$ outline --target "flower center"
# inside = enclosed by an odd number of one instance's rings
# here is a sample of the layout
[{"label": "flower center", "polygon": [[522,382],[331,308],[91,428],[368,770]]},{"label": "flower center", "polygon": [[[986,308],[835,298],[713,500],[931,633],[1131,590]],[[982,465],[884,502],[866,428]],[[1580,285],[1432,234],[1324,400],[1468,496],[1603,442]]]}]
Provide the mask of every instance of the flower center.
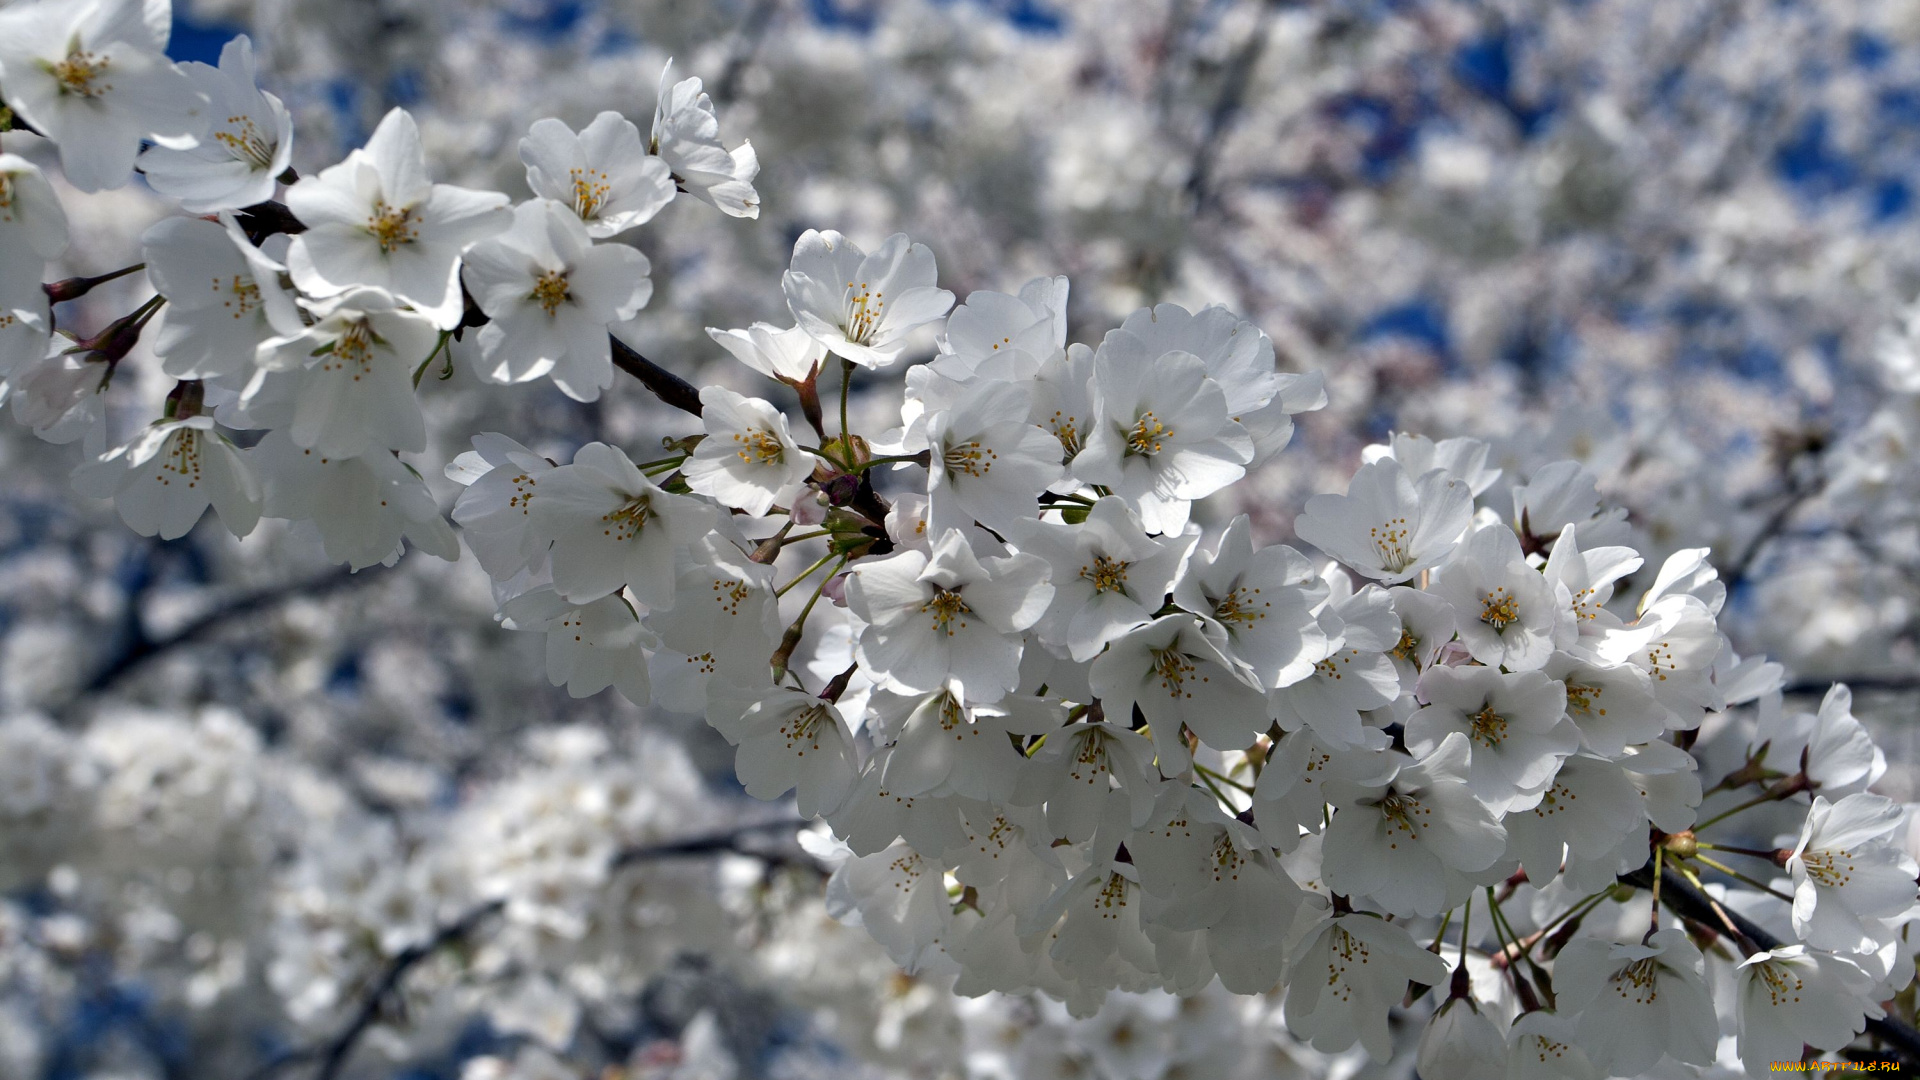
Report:
[{"label": "flower center", "polygon": [[333,342],[320,350],[328,357],[321,363],[321,370],[326,372],[351,371],[352,381],[358,381],[371,370],[372,346],[380,340],[374,333],[368,320],[362,319],[347,326]]},{"label": "flower center", "polygon": [[1078,750],[1069,767],[1069,778],[1092,785],[1110,773],[1110,767],[1106,747],[1106,734],[1098,730],[1093,730],[1080,737]]},{"label": "flower center", "polygon": [[1102,919],[1116,920],[1121,918],[1128,902],[1127,895],[1128,880],[1117,873],[1111,873],[1095,899],[1095,908]]},{"label": "flower center", "polygon": [[787,749],[794,751],[797,757],[804,757],[807,749],[820,750],[820,728],[829,715],[825,705],[811,704],[795,712],[778,728],[778,733],[785,737]]},{"label": "flower center", "polygon": [[958,473],[978,478],[988,475],[997,459],[997,452],[991,448],[985,447],[977,439],[969,442],[950,444],[942,457],[949,475]]},{"label": "flower center", "polygon": [[732,439],[740,446],[735,455],[749,465],[781,464],[785,457],[785,447],[775,435],[765,429],[755,429],[750,431],[733,433]]},{"label": "flower center", "polygon": [[1063,449],[1065,459],[1070,459],[1078,454],[1082,448],[1082,437],[1078,427],[1077,418],[1056,410],[1049,419],[1047,425],[1060,443]]},{"label": "flower center", "polygon": [[1565,688],[1569,712],[1577,712],[1582,715],[1605,717],[1607,710],[1597,705],[1597,701],[1603,693],[1604,687],[1583,685],[1568,681]]},{"label": "flower center", "polygon": [[1237,881],[1239,877],[1239,870],[1247,861],[1245,855],[1234,846],[1229,837],[1223,834],[1216,841],[1212,859],[1214,880],[1217,884],[1227,880]]},{"label": "flower center", "polygon": [[1266,617],[1265,608],[1271,607],[1270,602],[1253,599],[1261,593],[1258,588],[1239,586],[1215,603],[1214,616],[1218,622],[1246,627]]},{"label": "flower center", "polygon": [[50,72],[59,85],[60,93],[95,99],[114,89],[112,84],[99,81],[111,65],[109,58],[95,55],[80,49],[74,49],[62,60],[49,66]]},{"label": "flower center", "polygon": [[568,271],[563,270],[546,272],[536,280],[534,287],[528,298],[539,304],[548,316],[553,316],[561,305],[571,302]]},{"label": "flower center", "polygon": [[1830,888],[1842,888],[1851,882],[1856,866],[1852,852],[1844,849],[1825,849],[1804,852],[1801,860],[1809,877],[1819,885]]},{"label": "flower center", "polygon": [[1488,703],[1481,710],[1470,715],[1470,738],[1489,748],[1496,748],[1502,743],[1508,732],[1509,722],[1503,717],[1495,713],[1492,704]]},{"label": "flower center", "polygon": [[737,614],[741,605],[750,594],[751,590],[744,581],[735,579],[714,579],[711,586],[714,600],[724,614],[730,616]]},{"label": "flower center", "polygon": [[1756,975],[1765,987],[1770,997],[1770,1004],[1776,1007],[1786,1004],[1800,1002],[1805,985],[1804,980],[1788,965],[1766,961],[1756,965]]},{"label": "flower center", "polygon": [[1519,619],[1518,602],[1504,585],[1485,593],[1483,601],[1483,610],[1479,619],[1490,626],[1497,632],[1503,632],[1506,627]]},{"label": "flower center", "polygon": [[227,129],[214,133],[213,138],[227,148],[234,158],[249,163],[253,170],[257,171],[271,168],[277,147],[264,138],[252,118],[242,115],[226,117]]},{"label": "flower center", "polygon": [[377,240],[383,253],[390,254],[398,247],[415,242],[418,238],[418,229],[412,219],[413,208],[392,208],[382,199],[376,199],[366,227]]},{"label": "flower center", "polygon": [[1399,640],[1390,652],[1395,658],[1411,662],[1420,645],[1420,640],[1410,630],[1404,629]]},{"label": "flower center", "polygon": [[1124,592],[1129,561],[1111,559],[1103,555],[1096,555],[1091,566],[1084,566],[1080,569],[1079,576],[1092,582],[1097,593]]},{"label": "flower center", "polygon": [[1431,816],[1432,810],[1422,804],[1418,798],[1412,795],[1390,791],[1377,803],[1385,821],[1390,849],[1396,849],[1402,839],[1412,841],[1419,839],[1419,830],[1424,823],[1421,819]]},{"label": "flower center", "polygon": [[649,521],[655,516],[651,508],[650,494],[642,494],[631,498],[616,510],[602,516],[602,521],[607,525],[602,534],[620,541],[626,541],[641,535]]},{"label": "flower center", "polygon": [[1153,412],[1149,411],[1140,415],[1135,424],[1126,434],[1127,455],[1152,455],[1161,452],[1165,441],[1173,436],[1173,431],[1162,423]]},{"label": "flower center", "polygon": [[509,482],[513,485],[515,492],[509,499],[508,505],[522,510],[523,516],[530,513],[529,507],[534,494],[531,489],[536,486],[536,480],[531,476],[523,472],[511,478]]},{"label": "flower center", "polygon": [[199,430],[181,428],[169,439],[166,452],[154,477],[163,487],[170,486],[177,479],[183,481],[189,489],[197,488],[203,472],[202,449]]},{"label": "flower center", "polygon": [[842,328],[849,342],[867,345],[883,317],[884,306],[883,293],[870,291],[867,283],[848,282],[846,288],[845,309],[842,321]]},{"label": "flower center", "polygon": [[1658,998],[1657,964],[1654,958],[1648,957],[1630,963],[1612,975],[1609,981],[1618,995],[1624,999],[1640,1005],[1652,1004]]},{"label": "flower center", "polygon": [[570,170],[573,194],[573,207],[581,220],[592,220],[605,204],[611,189],[608,173],[588,168],[575,168]]},{"label": "flower center", "polygon": [[1402,572],[1415,561],[1407,545],[1410,538],[1410,531],[1405,518],[1396,518],[1370,529],[1370,540],[1379,558],[1382,568],[1394,573]]},{"label": "flower center", "polygon": [[234,319],[239,319],[260,307],[260,290],[257,284],[250,280],[236,274],[224,282],[219,278],[212,279],[212,286],[215,293],[226,292],[231,293],[231,298],[223,300],[223,306],[232,311]]},{"label": "flower center", "polygon": [[956,631],[953,622],[959,620],[958,629],[965,629],[968,625],[963,616],[973,613],[959,592],[945,589],[936,589],[934,596],[920,606],[921,613],[931,613],[934,630],[952,636]]},{"label": "flower center", "polygon": [[1150,650],[1151,663],[1150,673],[1158,677],[1159,685],[1172,698],[1192,698],[1192,693],[1184,690],[1185,682],[1197,673],[1197,665],[1184,654],[1173,648]]}]

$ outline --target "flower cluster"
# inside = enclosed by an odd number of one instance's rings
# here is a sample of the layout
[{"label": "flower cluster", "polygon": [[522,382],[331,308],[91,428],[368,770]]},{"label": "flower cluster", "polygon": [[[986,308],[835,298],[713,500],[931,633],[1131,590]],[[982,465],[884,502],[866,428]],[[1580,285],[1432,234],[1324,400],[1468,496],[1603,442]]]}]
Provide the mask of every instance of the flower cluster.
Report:
[{"label": "flower cluster", "polygon": [[[186,210],[143,236],[148,302],[84,339],[55,326],[54,306],[112,277],[41,282],[69,235],[51,182],[26,159],[0,155],[0,369],[16,419],[51,441],[83,441],[89,457],[73,479],[143,535],[184,536],[210,508],[236,537],[275,517],[315,530],[329,558],[361,569],[414,548],[455,560],[462,540],[491,580],[500,624],[545,637],[547,677],[577,697],[605,691],[703,718],[729,744],[744,791],[828,823],[806,843],[834,868],[825,902],[910,973],[944,975],[963,996],[1041,992],[1088,1017],[1115,993],[1285,993],[1284,1026],[1318,1052],[1392,1055],[1394,1017],[1433,992],[1418,1063],[1427,1080],[1498,1074],[1591,1077],[1718,1061],[1723,1015],[1745,1068],[1852,1043],[1914,977],[1907,927],[1920,913],[1904,808],[1867,790],[1886,766],[1837,686],[1817,714],[1787,714],[1780,667],[1737,655],[1718,624],[1729,592],[1699,548],[1648,560],[1577,461],[1526,462],[1499,492],[1488,443],[1401,434],[1370,448],[1344,491],[1307,499],[1292,528],[1309,550],[1262,542],[1246,515],[1209,530],[1204,504],[1286,449],[1297,417],[1328,404],[1320,375],[1283,370],[1269,335],[1223,308],[1142,307],[1093,344],[1071,341],[1065,277],[957,298],[940,286],[933,252],[897,233],[869,251],[839,232],[807,230],[794,246],[776,321],[707,332],[782,401],[679,380],[616,335],[652,298],[649,259],[617,238],[686,193],[737,219],[758,216],[753,147],[728,149],[700,80],[663,81],[650,132],[610,111],[580,130],[542,118],[519,144],[530,200],[432,181],[419,125],[397,108],[345,160],[303,178],[287,170],[293,127],[282,102],[256,87],[250,43],[236,39],[217,66],[171,64],[150,2],[41,0],[0,9],[0,98],[58,147],[66,181],[86,192],[125,185],[136,167]],[[487,841],[459,868],[401,860],[398,834],[312,852],[285,887],[284,918],[326,931],[296,940],[268,971],[296,1021],[332,1015],[363,968],[436,939],[452,878],[527,940],[520,965],[545,935],[590,954],[594,931],[637,911],[613,892],[622,854],[672,814],[663,787],[560,746],[540,780],[500,788],[459,826]],[[444,468],[464,488],[447,523],[410,456],[429,450],[424,375],[459,363],[503,386],[547,378],[571,400],[595,402],[622,369],[701,424],[648,460],[597,440],[560,461],[491,431]],[[173,388],[153,422],[110,450],[102,391],[144,338]],[[855,430],[852,384],[904,368],[898,423]],[[230,804],[256,792],[201,780],[176,747],[150,756]],[[1796,814],[1791,833],[1753,837],[1748,811]],[[560,994],[538,970],[523,979],[528,1014]],[[94,793],[101,813],[150,814],[108,786]],[[68,783],[28,770],[21,799]],[[1725,738],[1731,710],[1751,706],[1758,720]],[[28,725],[11,734],[34,747],[57,739]]]}]

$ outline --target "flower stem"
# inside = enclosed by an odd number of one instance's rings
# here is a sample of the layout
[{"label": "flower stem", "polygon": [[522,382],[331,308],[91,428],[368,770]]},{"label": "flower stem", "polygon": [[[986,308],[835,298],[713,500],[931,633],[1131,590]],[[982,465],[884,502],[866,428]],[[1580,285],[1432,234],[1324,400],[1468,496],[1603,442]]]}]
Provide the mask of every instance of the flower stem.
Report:
[{"label": "flower stem", "polygon": [[776,591],[776,597],[782,597],[828,562],[837,557],[836,553],[830,551],[809,567]]},{"label": "flower stem", "polygon": [[[1702,864],[1784,901],[1791,903],[1794,898],[1704,855],[1696,855],[1694,859]],[[1655,878],[1656,896],[1659,878]]]}]

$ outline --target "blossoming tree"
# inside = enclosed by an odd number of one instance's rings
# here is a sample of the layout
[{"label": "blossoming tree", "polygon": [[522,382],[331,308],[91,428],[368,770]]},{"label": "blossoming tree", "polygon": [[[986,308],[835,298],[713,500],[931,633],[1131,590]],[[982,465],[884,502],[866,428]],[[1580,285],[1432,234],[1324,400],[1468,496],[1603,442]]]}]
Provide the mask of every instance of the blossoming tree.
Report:
[{"label": "blossoming tree", "polygon": [[[1491,466],[1487,442],[1400,433],[1370,447],[1345,488],[1284,511],[1304,548],[1263,542],[1248,515],[1207,528],[1195,510],[1287,451],[1298,418],[1329,404],[1320,374],[1287,369],[1267,332],[1222,307],[1143,306],[1092,343],[1073,341],[1066,276],[955,297],[927,246],[896,232],[868,250],[836,230],[805,230],[760,323],[707,329],[756,391],[693,385],[627,341],[654,294],[653,264],[628,240],[684,194],[733,219],[759,216],[756,151],[728,138],[700,79],[663,77],[649,128],[607,111],[581,130],[540,118],[517,145],[529,198],[435,182],[415,117],[395,108],[343,160],[304,177],[290,170],[291,111],[257,86],[252,43],[234,39],[215,66],[168,61],[166,2],[34,0],[0,9],[0,92],[15,128],[48,140],[78,194],[145,181],[181,209],[144,232],[141,264],[89,278],[43,279],[72,238],[62,192],[33,160],[0,155],[0,368],[13,421],[75,452],[73,482],[143,536],[183,537],[210,509],[236,538],[275,518],[316,531],[329,559],[355,569],[469,552],[488,576],[499,632],[540,635],[552,684],[699,715],[731,748],[739,785],[816,823],[764,859],[821,869],[828,912],[863,931],[906,975],[948,981],[961,995],[1038,995],[1085,1019],[1117,1000],[1274,998],[1288,1037],[1322,1055],[1393,1061],[1396,1026],[1416,1023],[1419,1076],[1630,1076],[1719,1063],[1764,1076],[1771,1062],[1869,1050],[1920,1062],[1908,929],[1920,910],[1905,808],[1869,790],[1887,766],[1838,685],[1814,715],[1786,711],[1781,667],[1737,652],[1719,625],[1730,594],[1702,547],[1646,558],[1584,464],[1544,458]],[[663,765],[612,766],[576,732],[541,750],[553,787],[508,785],[456,824],[489,842],[458,867],[366,857],[354,896],[383,963],[357,1009],[321,974],[338,956],[291,918],[271,976],[294,1015],[339,1020],[334,1031],[267,1057],[264,1067],[339,1076],[412,968],[443,962],[491,1001],[496,1023],[565,1051],[587,1000],[622,996],[579,975],[630,866],[740,843],[660,835],[658,805],[699,799]],[[594,403],[627,377],[698,426],[649,448],[607,435],[553,458],[503,431],[460,430],[471,450],[432,459],[433,393],[455,370],[504,387],[551,381],[571,402]],[[260,748],[237,724],[209,721],[188,736],[153,728],[60,773],[49,807],[112,800],[112,782],[136,767],[177,770],[211,803],[241,799],[231,778]],[[146,359],[172,389],[119,446],[104,407]],[[59,305],[143,273],[145,300],[101,326],[65,326]],[[23,718],[3,728],[10,757],[73,755],[66,732]],[[575,1076],[557,1058],[523,1055],[474,1069]],[[898,385],[900,409],[871,422],[861,386]],[[342,895],[315,860],[311,921]],[[464,489],[444,516],[424,476],[436,469]],[[389,826],[356,821],[388,857],[408,846]],[[1734,709],[1758,713],[1749,737],[1723,737]]]}]

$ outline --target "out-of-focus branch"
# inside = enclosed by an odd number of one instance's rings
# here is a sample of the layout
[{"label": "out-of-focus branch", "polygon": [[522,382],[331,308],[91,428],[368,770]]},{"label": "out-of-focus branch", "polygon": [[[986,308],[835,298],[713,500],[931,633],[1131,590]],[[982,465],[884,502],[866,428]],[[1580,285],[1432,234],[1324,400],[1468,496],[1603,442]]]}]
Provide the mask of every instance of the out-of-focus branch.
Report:
[{"label": "out-of-focus branch", "polygon": [[1892,693],[1920,691],[1920,675],[1895,676],[1846,676],[1818,679],[1802,679],[1785,685],[1781,690],[1784,695],[1808,695],[1825,694],[1835,683],[1843,683],[1856,692],[1888,692]]},{"label": "out-of-focus branch", "polygon": [[711,96],[716,103],[727,104],[737,97],[740,80],[747,66],[753,59],[773,22],[780,0],[760,0],[750,10],[735,32],[725,67],[713,86]]},{"label": "out-of-focus branch", "polygon": [[79,692],[84,696],[102,692],[148,661],[175,648],[193,643],[229,622],[276,606],[293,598],[323,595],[352,584],[358,584],[379,576],[368,571],[354,572],[342,567],[310,579],[274,586],[238,597],[194,619],[171,633],[158,638],[149,637],[140,623],[137,610],[130,613],[131,637],[117,655],[96,673]]},{"label": "out-of-focus branch", "polygon": [[[366,1031],[371,1028],[410,970],[443,949],[463,943],[489,919],[506,908],[506,900],[496,899],[480,903],[424,940],[394,955],[365,993],[347,1024],[328,1042],[284,1052],[251,1073],[247,1080],[266,1080],[284,1070],[315,1060],[321,1063],[312,1080],[335,1080]],[[785,846],[745,843],[751,837],[795,832],[808,823],[795,819],[754,823],[719,834],[623,849],[608,862],[609,870],[670,858],[737,852],[778,864],[818,867],[817,863],[790,840]]]},{"label": "out-of-focus branch", "polygon": [[[1660,880],[1660,899],[1665,906],[1683,917],[1707,927],[1718,927],[1723,919],[1755,945],[1764,950],[1780,949],[1785,943],[1738,912],[1722,905],[1717,908],[1710,897],[1674,869],[1663,869]],[[1866,1020],[1865,1034],[1896,1049],[1908,1066],[1920,1064],[1920,1031],[1893,1017]],[[1651,889],[1653,884],[1651,864],[1618,879],[1639,889]]]},{"label": "out-of-focus branch", "polygon": [[656,365],[617,337],[609,334],[612,345],[612,358],[615,366],[635,377],[666,404],[696,416],[703,414],[699,390],[678,376]]},{"label": "out-of-focus branch", "polygon": [[1818,481],[1807,483],[1793,481],[1788,491],[1778,497],[1782,500],[1767,517],[1739,555],[1732,560],[1721,579],[1730,592],[1746,582],[1768,544],[1780,534],[1795,513],[1824,490],[1824,484]]},{"label": "out-of-focus branch", "polygon": [[[736,853],[759,858],[774,864],[818,867],[818,863],[792,840],[792,835],[809,824],[801,819],[784,819],[746,825],[723,833],[625,849],[615,854],[608,867],[614,869],[669,858],[726,853]],[[777,837],[783,833],[787,835],[786,843],[747,843],[749,838],[760,836]]]},{"label": "out-of-focus branch", "polygon": [[1194,153],[1185,187],[1194,213],[1202,212],[1213,194],[1211,183],[1216,159],[1222,142],[1239,112],[1243,109],[1253,73],[1270,40],[1274,12],[1281,4],[1281,0],[1265,0],[1258,24],[1230,61],[1219,93],[1208,113],[1206,128]]}]

